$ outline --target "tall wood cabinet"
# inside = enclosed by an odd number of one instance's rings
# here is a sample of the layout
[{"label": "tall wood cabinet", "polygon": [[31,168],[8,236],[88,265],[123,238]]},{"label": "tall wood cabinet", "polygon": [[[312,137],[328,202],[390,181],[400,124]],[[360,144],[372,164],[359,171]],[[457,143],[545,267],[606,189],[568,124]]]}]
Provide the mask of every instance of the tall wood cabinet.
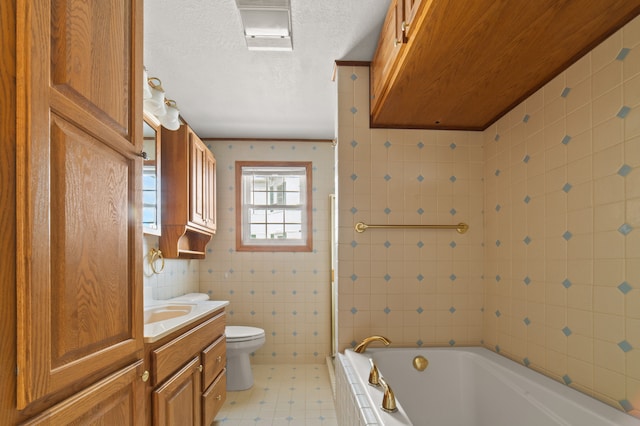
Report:
[{"label": "tall wood cabinet", "polygon": [[214,155],[188,125],[182,125],[177,131],[162,129],[163,148],[161,173],[162,187],[162,230],[159,242],[160,249],[166,258],[204,259],[206,246],[216,231],[216,161]]},{"label": "tall wood cabinet", "polygon": [[[95,423],[142,424],[144,417],[142,294],[141,172],[142,120],[141,102],[142,66],[142,0],[85,1],[8,0],[0,8],[2,43],[1,87],[3,99],[0,115],[3,139],[0,164],[3,199],[2,234],[7,236],[0,260],[3,280],[0,315],[3,334],[0,389],[0,418],[4,424],[42,424]],[[13,116],[5,105],[14,106]]]}]

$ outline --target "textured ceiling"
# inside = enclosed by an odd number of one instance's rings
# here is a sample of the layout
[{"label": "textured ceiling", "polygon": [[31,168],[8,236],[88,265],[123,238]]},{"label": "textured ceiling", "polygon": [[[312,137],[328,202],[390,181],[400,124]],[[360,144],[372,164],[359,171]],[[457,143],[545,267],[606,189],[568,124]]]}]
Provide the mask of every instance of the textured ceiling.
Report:
[{"label": "textured ceiling", "polygon": [[161,79],[168,98],[176,100],[182,115],[200,137],[256,138],[333,139],[336,131],[337,97],[336,83],[331,80],[335,60],[371,61],[389,0],[291,0],[293,52],[247,51],[240,16],[234,0],[144,0],[144,62],[149,74]]}]

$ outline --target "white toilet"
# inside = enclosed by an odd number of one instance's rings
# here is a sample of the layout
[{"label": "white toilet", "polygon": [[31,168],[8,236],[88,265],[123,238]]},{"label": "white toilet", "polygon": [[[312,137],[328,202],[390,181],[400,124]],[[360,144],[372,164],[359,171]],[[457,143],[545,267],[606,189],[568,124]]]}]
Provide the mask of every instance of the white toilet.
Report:
[{"label": "white toilet", "polygon": [[[250,363],[249,355],[257,350],[265,344],[265,334],[263,329],[245,326],[226,326],[225,330],[226,340],[227,374],[227,391],[236,391],[249,389],[253,384],[253,376]],[[191,293],[171,299],[171,301],[178,302],[195,302],[209,300],[209,295],[201,293]]]}]

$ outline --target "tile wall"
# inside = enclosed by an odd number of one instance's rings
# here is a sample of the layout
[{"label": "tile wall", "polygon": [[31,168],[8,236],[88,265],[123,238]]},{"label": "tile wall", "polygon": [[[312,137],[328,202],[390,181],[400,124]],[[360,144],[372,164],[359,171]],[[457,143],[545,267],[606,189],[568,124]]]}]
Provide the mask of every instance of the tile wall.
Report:
[{"label": "tile wall", "polygon": [[[477,132],[369,129],[369,67],[349,67],[338,68],[338,89],[339,111],[338,125],[339,213],[339,297],[339,348],[351,347],[372,333],[384,335],[397,345],[480,345],[482,331],[483,281],[483,231],[482,220],[483,198],[483,167],[482,134]],[[471,227],[466,234],[460,235],[454,230],[400,230],[372,229],[358,234],[353,226],[361,221],[367,224],[454,224],[465,222]]]},{"label": "tile wall", "polygon": [[[339,106],[339,336],[341,349],[371,334],[384,334],[399,344],[430,345],[458,345],[481,344],[640,418],[640,18],[635,19],[485,131],[476,133],[369,129],[368,124],[368,68],[340,66],[338,74]],[[352,231],[355,221],[377,223],[442,223],[464,221],[470,224],[469,234],[372,230],[360,235]]]},{"label": "tile wall", "polygon": [[486,296],[483,337],[486,346],[569,385],[627,411],[640,409],[640,24],[639,17],[582,58],[484,132],[485,228],[485,274]]},{"label": "tile wall", "polygon": [[[335,178],[334,156],[336,151],[331,142],[205,141],[216,157],[218,166],[217,171],[217,233],[207,247],[206,259],[199,262],[200,291],[209,293],[211,298],[229,300],[228,324],[262,327],[265,331],[267,343],[254,354],[253,361],[257,363],[323,363],[331,351],[330,222],[330,194],[334,194]],[[313,252],[305,253],[235,252],[235,160],[313,161]]]}]

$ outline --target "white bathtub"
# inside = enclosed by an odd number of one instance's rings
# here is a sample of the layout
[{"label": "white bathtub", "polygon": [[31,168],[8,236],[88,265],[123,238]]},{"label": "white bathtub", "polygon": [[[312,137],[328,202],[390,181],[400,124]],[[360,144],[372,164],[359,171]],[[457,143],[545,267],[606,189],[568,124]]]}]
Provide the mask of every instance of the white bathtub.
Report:
[{"label": "white bathtub", "polygon": [[[371,348],[361,355],[349,350],[336,357],[336,406],[339,424],[349,426],[358,424],[367,425],[500,426],[537,426],[556,425],[601,426],[616,425],[625,426],[640,425],[640,420],[633,417],[484,348]],[[395,394],[398,412],[388,413],[380,409],[383,393],[382,389],[367,385],[370,367],[368,358],[372,358]],[[416,355],[422,355],[430,362],[423,372],[414,369],[412,362]]]}]

